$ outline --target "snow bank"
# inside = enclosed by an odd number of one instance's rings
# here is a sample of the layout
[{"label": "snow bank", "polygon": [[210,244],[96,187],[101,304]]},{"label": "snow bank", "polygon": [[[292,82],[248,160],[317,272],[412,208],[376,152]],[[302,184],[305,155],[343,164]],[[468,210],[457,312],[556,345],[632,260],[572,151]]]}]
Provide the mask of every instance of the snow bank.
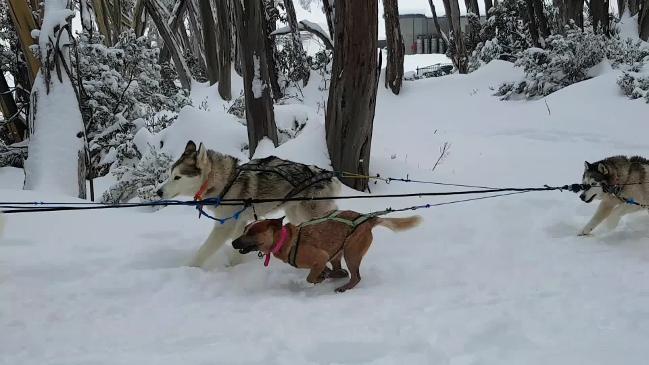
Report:
[{"label": "snow bank", "polygon": [[20,168],[8,167],[0,167],[0,189],[9,189],[18,190],[22,189],[24,182],[24,170]]}]

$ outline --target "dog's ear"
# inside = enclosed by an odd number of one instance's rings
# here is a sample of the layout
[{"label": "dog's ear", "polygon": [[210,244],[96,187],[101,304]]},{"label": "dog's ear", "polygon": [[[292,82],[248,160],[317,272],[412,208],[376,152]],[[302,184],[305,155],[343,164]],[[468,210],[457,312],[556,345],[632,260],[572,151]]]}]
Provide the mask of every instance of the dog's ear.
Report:
[{"label": "dog's ear", "polygon": [[272,221],[272,225],[279,229],[280,228],[283,226],[283,222],[285,218],[285,216],[280,217],[282,218],[273,219]]},{"label": "dog's ear", "polygon": [[597,167],[598,172],[602,174],[603,175],[608,175],[609,172],[607,167],[603,163],[599,163]]},{"label": "dog's ear", "polygon": [[203,143],[200,143],[197,154],[197,165],[200,166],[205,166],[209,163],[208,158],[207,150]]},{"label": "dog's ear", "polygon": [[591,168],[591,164],[587,161],[585,161],[584,164],[585,169],[588,170]]},{"label": "dog's ear", "polygon": [[183,154],[188,155],[196,152],[196,146],[194,142],[190,140],[191,141],[188,141],[184,151]]}]

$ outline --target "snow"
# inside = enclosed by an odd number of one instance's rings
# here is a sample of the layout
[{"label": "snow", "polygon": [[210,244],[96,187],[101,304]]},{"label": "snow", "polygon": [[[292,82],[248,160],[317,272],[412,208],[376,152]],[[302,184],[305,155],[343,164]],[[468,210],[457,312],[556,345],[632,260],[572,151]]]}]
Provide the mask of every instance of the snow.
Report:
[{"label": "snow", "polygon": [[22,189],[23,184],[24,180],[24,174],[23,169],[11,167],[0,167],[0,189],[11,189],[18,190]]},{"label": "snow", "polygon": [[[575,236],[596,209],[567,191],[525,194],[421,210],[423,226],[397,234],[378,228],[361,269],[363,279],[355,289],[339,295],[332,290],[341,283],[329,281],[313,287],[305,282],[306,273],[273,259],[268,269],[252,254],[232,268],[216,264],[206,271],[184,266],[211,230],[213,222],[197,218],[193,208],[171,206],[153,214],[137,209],[7,215],[5,235],[0,243],[0,332],[9,334],[0,341],[1,363],[14,364],[340,364],[642,364],[649,354],[645,341],[649,334],[649,237],[646,213],[626,217],[616,231],[596,230],[591,238]],[[373,132],[371,174],[493,186],[526,186],[559,185],[580,181],[584,160],[590,161],[616,154],[649,155],[646,139],[646,102],[623,97],[615,83],[619,72],[602,67],[598,76],[534,101],[500,101],[491,90],[503,81],[521,78],[521,71],[502,61],[495,61],[468,75],[452,75],[404,83],[400,96],[380,86]],[[169,152],[179,155],[188,137],[203,141],[211,148],[240,156],[247,137],[240,121],[213,107],[209,110],[183,109],[176,124],[156,135],[141,135],[142,140],[164,143]],[[293,117],[309,119],[297,137],[273,149],[272,143],[261,142],[256,155],[270,154],[327,167],[323,118],[313,103],[319,99],[316,86],[305,89],[306,106],[289,105],[278,108],[278,123],[289,126]],[[454,199],[449,197],[341,201],[341,206],[364,212]],[[40,191],[0,190],[0,200],[75,200],[44,188]],[[441,187],[391,182],[371,184],[373,194],[441,191]],[[448,156],[431,172],[444,142],[451,144]],[[212,88],[195,88],[193,92],[208,93]]]},{"label": "snow", "polygon": [[264,90],[266,86],[261,78],[260,63],[260,57],[255,54],[253,56],[254,76],[252,82],[252,88],[253,94],[255,99],[261,98]]},{"label": "snow", "polygon": [[29,146],[29,157],[25,162],[25,189],[47,191],[74,197],[79,196],[78,179],[78,151],[83,150],[83,140],[76,135],[83,132],[82,118],[79,109],[74,90],[66,73],[62,74],[63,82],[58,82],[56,73],[52,73],[52,81],[49,94],[47,94],[43,77],[40,71],[34,83],[33,92],[38,92],[37,111]]}]

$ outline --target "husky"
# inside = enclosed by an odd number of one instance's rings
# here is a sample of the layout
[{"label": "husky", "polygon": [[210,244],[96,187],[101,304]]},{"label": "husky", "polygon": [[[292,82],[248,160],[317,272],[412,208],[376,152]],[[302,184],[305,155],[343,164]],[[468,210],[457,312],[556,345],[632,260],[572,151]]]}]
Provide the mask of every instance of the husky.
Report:
[{"label": "husky", "polygon": [[[582,182],[587,188],[580,196],[581,200],[587,203],[597,200],[601,201],[595,214],[579,233],[580,236],[588,235],[601,223],[605,220],[607,227],[611,230],[617,226],[622,216],[645,209],[649,202],[649,160],[636,156],[629,158],[625,156],[615,156],[593,163],[585,162],[585,168]],[[625,200],[632,199],[642,206],[627,203]]]},{"label": "husky", "polygon": [[[201,143],[198,149],[193,141],[189,141],[181,157],[172,165],[169,177],[156,192],[161,199],[169,199],[179,195],[195,196],[196,199],[208,198],[237,199],[283,199],[293,197],[315,197],[336,196],[340,190],[340,183],[331,172],[312,165],[306,165],[285,160],[273,156],[254,160],[242,165],[237,158],[208,149]],[[329,211],[337,209],[336,204],[331,200],[276,202],[257,204],[241,213],[238,219],[230,219],[223,223],[216,222],[210,234],[189,264],[194,267],[203,267],[207,260],[228,240],[238,237],[243,231],[247,222],[252,221],[255,215],[264,216],[280,209],[284,210],[288,220],[296,225],[321,216]],[[221,205],[209,208],[217,218],[231,217],[243,207]],[[238,257],[231,257],[232,261],[236,261]]]}]

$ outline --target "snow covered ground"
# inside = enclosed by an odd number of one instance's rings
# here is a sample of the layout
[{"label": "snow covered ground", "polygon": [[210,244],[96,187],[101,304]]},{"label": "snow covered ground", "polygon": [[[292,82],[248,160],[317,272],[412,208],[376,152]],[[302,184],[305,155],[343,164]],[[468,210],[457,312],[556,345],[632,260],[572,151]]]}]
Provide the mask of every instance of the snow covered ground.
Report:
[{"label": "snow covered ground", "polygon": [[[377,227],[374,242],[361,268],[363,279],[354,290],[335,295],[336,281],[313,286],[305,282],[306,273],[274,260],[268,269],[252,254],[241,264],[227,269],[216,260],[209,272],[184,266],[210,231],[212,223],[188,208],[169,208],[153,213],[143,210],[77,212],[7,216],[6,234],[0,241],[0,363],[9,365],[56,364],[443,364],[456,365],[501,364],[640,364],[649,356],[649,216],[639,214],[625,218],[616,231],[596,230],[591,238],[575,236],[595,209],[567,191],[525,194],[421,210],[425,223],[415,230],[397,234]],[[521,75],[510,64],[495,61],[474,73],[407,82],[399,97],[380,87],[372,146],[372,174],[492,186],[523,186],[560,185],[579,181],[584,160],[596,160],[614,154],[649,155],[646,133],[647,104],[622,97],[615,83],[617,75],[613,70],[537,101],[498,101],[490,88]],[[312,111],[305,131],[275,151],[264,150],[300,161],[325,163],[322,116]],[[245,133],[226,117],[208,122],[192,111],[183,111],[174,131],[158,136],[173,145],[181,142],[185,122],[225,131],[225,135],[207,131],[204,136],[242,140],[212,143],[211,147],[232,149],[245,143]],[[342,201],[342,207],[365,211],[445,201],[441,199]],[[72,200],[43,191],[19,191],[20,183],[13,188],[2,184],[0,200]],[[441,190],[437,186],[393,183],[372,185],[372,193],[399,193]],[[451,144],[449,154],[433,173],[432,168],[445,141]]]}]

